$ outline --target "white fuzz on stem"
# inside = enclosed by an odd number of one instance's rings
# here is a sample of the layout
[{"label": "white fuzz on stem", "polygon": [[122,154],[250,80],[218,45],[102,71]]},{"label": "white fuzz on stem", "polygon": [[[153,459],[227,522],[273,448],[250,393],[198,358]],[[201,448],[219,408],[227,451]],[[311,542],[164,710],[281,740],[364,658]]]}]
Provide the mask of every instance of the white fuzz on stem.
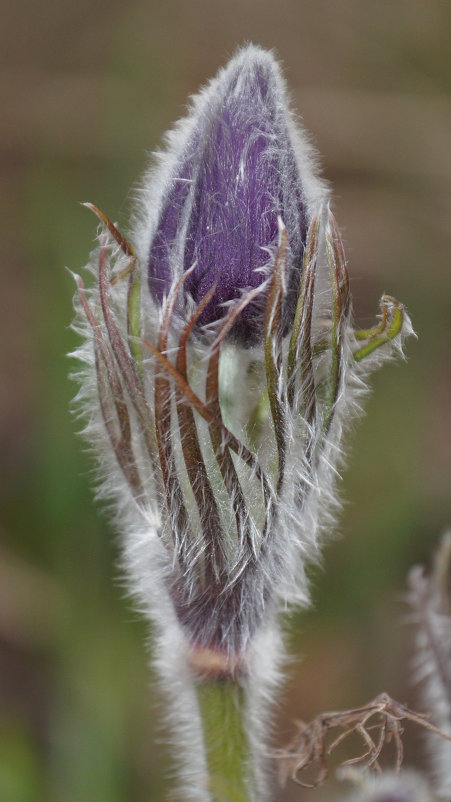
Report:
[{"label": "white fuzz on stem", "polygon": [[[409,600],[417,627],[416,650],[414,661],[414,679],[421,687],[425,708],[431,712],[431,721],[451,738],[451,532],[444,536],[435,556],[433,568],[429,576],[425,574],[421,567],[414,567],[409,576]],[[441,800],[448,801],[451,797],[451,742],[428,732],[427,737],[427,745],[431,763],[432,777],[437,794]]]},{"label": "white fuzz on stem", "polygon": [[381,777],[349,771],[347,779],[351,780],[358,788],[355,792],[342,797],[343,802],[381,802],[437,802],[436,797],[419,774],[412,771],[404,771],[399,774],[388,772]]}]

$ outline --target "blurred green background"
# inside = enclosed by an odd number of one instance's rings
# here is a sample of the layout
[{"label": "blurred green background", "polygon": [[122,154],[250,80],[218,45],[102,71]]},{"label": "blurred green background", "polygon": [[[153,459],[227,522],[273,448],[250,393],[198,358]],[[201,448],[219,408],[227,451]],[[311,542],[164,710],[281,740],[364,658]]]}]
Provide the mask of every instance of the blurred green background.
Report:
[{"label": "blurred green background", "polygon": [[[375,376],[366,416],[355,430],[341,492],[345,501],[337,538],[326,551],[323,569],[312,574],[315,609],[287,622],[293,655],[275,724],[274,743],[281,746],[294,734],[294,717],[308,719],[321,710],[361,704],[382,690],[416,705],[408,668],[412,631],[405,622],[405,576],[411,564],[428,560],[440,534],[451,521],[449,482],[451,176],[450,3],[445,0],[341,0],[189,0],[110,2],[1,0],[0,117],[2,307],[0,411],[0,802],[159,802],[167,798],[169,758],[158,693],[148,668],[148,630],[125,597],[117,540],[91,491],[92,464],[76,434],[77,425],[67,412],[74,389],[67,377],[71,365],[65,355],[78,342],[71,330],[73,283],[64,266],[79,270],[87,260],[96,229],[95,219],[76,202],[93,200],[127,231],[132,190],[165,129],[182,114],[185,101],[247,39],[275,49],[283,62],[297,108],[320,151],[325,174],[334,186],[335,208],[347,248],[357,320],[365,327],[373,321],[380,295],[387,290],[408,305],[419,339],[407,342],[407,364],[392,364]],[[279,800],[329,800],[331,785],[313,795],[291,785],[280,793]],[[407,739],[407,761],[421,762],[421,738]]]}]

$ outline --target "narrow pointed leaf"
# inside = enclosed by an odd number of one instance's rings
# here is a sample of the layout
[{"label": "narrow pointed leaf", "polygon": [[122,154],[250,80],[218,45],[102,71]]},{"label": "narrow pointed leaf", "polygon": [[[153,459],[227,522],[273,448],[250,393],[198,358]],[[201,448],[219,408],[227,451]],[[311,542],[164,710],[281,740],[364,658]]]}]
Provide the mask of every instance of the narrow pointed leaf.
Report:
[{"label": "narrow pointed leaf", "polygon": [[288,243],[288,236],[285,228],[282,224],[280,232],[280,244],[277,252],[266,304],[265,333],[264,337],[265,349],[265,363],[268,393],[278,453],[278,490],[280,490],[283,481],[285,462],[286,438],[285,405],[282,354],[282,325],[283,303],[285,292],[285,274]]}]

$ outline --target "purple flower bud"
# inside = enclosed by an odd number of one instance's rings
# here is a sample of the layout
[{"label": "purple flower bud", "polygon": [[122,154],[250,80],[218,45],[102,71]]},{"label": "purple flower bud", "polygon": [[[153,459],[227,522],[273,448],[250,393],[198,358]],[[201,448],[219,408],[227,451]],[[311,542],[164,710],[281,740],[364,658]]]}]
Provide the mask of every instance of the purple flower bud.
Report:
[{"label": "purple flower bud", "polygon": [[[271,54],[251,46],[242,50],[193,102],[191,112],[168,137],[169,147],[143,185],[144,202],[131,245],[98,206],[86,204],[101,221],[102,230],[88,269],[97,279],[90,288],[77,276],[76,329],[85,339],[75,355],[81,360],[79,400],[88,422],[83,432],[97,450],[103,475],[102,495],[112,499],[124,537],[124,557],[132,589],[143,611],[155,622],[157,666],[174,699],[174,725],[186,769],[179,783],[187,800],[210,800],[217,789],[233,799],[267,799],[267,778],[262,769],[266,746],[261,724],[283,651],[278,619],[283,608],[309,602],[305,563],[318,559],[323,533],[331,525],[344,425],[355,410],[367,368],[393,352],[411,331],[409,317],[394,297],[383,296],[380,322],[373,328],[354,333],[351,327],[351,301],[345,256],[338,228],[328,205],[316,210],[328,193],[315,174],[311,147],[291,116],[281,73]],[[288,750],[288,762],[298,776],[311,760],[323,780],[328,770],[318,751],[326,733],[308,726],[302,732],[300,757]],[[382,736],[394,734],[389,719],[420,718],[382,696],[362,710],[362,727],[374,714],[381,717]],[[380,802],[403,802],[406,781],[369,784],[354,802]],[[229,332],[242,345],[261,344],[251,353],[224,343]],[[217,322],[207,344],[197,336],[196,327]],[[330,727],[356,727],[347,710],[344,719],[332,717]],[[411,802],[427,802],[414,781]],[[228,756],[224,763],[216,758],[221,750]]]},{"label": "purple flower bud", "polygon": [[[149,288],[159,304],[167,294],[174,279],[195,264],[195,268],[185,284],[185,289],[198,304],[212,286],[216,287],[214,296],[199,318],[199,325],[215,322],[224,315],[224,304],[241,297],[242,291],[261,286],[272,266],[278,239],[278,216],[287,228],[289,243],[287,290],[284,312],[284,334],[292,322],[299,290],[303,253],[313,205],[324,195],[324,188],[313,173],[311,150],[303,135],[295,125],[287,101],[285,85],[278,65],[271,54],[255,46],[250,46],[240,51],[194,100],[190,113],[170,139],[169,160],[159,198],[148,254]],[[262,331],[264,318],[264,298],[260,297],[243,310],[233,329],[234,337],[245,345],[255,343]]]}]

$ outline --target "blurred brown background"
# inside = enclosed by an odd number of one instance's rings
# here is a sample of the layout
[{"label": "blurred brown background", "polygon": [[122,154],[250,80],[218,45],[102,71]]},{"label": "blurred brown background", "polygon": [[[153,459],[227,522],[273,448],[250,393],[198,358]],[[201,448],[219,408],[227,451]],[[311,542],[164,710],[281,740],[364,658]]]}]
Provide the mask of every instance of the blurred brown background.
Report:
[{"label": "blurred brown background", "polygon": [[[1,0],[0,131],[2,278],[0,420],[0,802],[160,802],[168,795],[168,758],[156,689],[149,674],[144,640],[148,632],[124,597],[115,538],[90,492],[90,465],[67,409],[74,390],[67,377],[70,366],[65,354],[77,344],[70,325],[73,283],[64,266],[79,270],[89,254],[97,223],[77,202],[93,200],[127,231],[130,191],[166,128],[181,115],[185,101],[246,39],[277,49],[297,106],[322,155],[325,174],[334,187],[336,213],[345,237],[358,323],[370,325],[384,290],[405,301],[420,339],[407,342],[408,363],[391,365],[375,376],[365,418],[356,429],[342,491],[346,506],[340,520],[341,538],[327,548],[323,571],[313,574],[315,609],[288,622],[292,651],[300,657],[289,666],[274,742],[280,745],[292,736],[294,717],[308,719],[320,710],[360,704],[382,690],[415,705],[408,665],[411,636],[402,595],[409,566],[428,560],[440,533],[451,521],[449,497],[450,315],[451,120],[450,69],[451,4],[445,0],[341,0],[189,0],[110,2]],[[292,784],[279,800],[327,800],[331,788],[305,794]],[[421,760],[421,739],[413,734],[407,741],[407,761]]]}]

